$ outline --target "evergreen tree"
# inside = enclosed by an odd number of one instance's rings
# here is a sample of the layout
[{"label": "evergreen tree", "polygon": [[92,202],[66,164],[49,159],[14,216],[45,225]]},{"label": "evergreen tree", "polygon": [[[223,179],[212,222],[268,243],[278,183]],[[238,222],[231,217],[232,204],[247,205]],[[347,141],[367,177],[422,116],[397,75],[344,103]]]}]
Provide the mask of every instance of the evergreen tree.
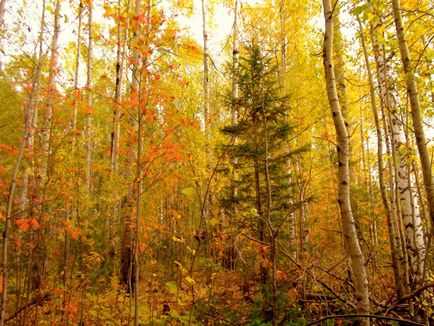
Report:
[{"label": "evergreen tree", "polygon": [[[228,155],[231,168],[236,170],[237,178],[231,181],[227,188],[227,196],[222,199],[232,223],[238,229],[248,229],[251,236],[268,245],[269,249],[264,247],[261,251],[260,273],[263,290],[263,317],[271,321],[276,312],[277,286],[275,275],[277,265],[275,246],[278,237],[283,238],[288,236],[284,231],[283,227],[295,205],[290,205],[288,200],[291,195],[287,163],[288,159],[295,151],[289,151],[289,136],[292,128],[288,122],[288,96],[281,96],[276,72],[277,66],[270,54],[266,53],[259,45],[254,43],[242,47],[238,66],[232,75],[239,89],[238,98],[228,97],[227,104],[231,107],[236,107],[239,113],[238,123],[229,125],[223,128],[222,132],[236,140],[224,147]],[[230,191],[236,187],[236,192]]]}]

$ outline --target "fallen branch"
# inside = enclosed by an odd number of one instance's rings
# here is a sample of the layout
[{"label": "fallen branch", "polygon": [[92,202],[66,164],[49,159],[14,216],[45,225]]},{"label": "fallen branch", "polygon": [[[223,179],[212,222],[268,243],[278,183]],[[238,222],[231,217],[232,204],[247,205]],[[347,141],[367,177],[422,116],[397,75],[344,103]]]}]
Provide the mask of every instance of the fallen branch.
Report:
[{"label": "fallen branch", "polygon": [[425,326],[425,324],[420,323],[409,320],[392,317],[386,316],[377,315],[363,314],[345,314],[341,315],[337,315],[327,316],[310,323],[305,326],[310,326],[322,323],[324,321],[334,319],[356,318],[369,318],[385,320],[400,322],[404,322],[407,325]]},{"label": "fallen branch", "polygon": [[403,296],[397,300],[395,301],[393,305],[397,304],[401,302],[410,300],[418,296],[427,289],[434,288],[434,283],[429,283],[420,287],[408,294]]},{"label": "fallen branch", "polygon": [[38,297],[36,297],[31,301],[17,310],[12,315],[5,319],[5,323],[6,323],[17,317],[21,312],[34,305],[42,303],[42,302],[51,300],[51,294],[49,293],[47,293],[42,296]]}]

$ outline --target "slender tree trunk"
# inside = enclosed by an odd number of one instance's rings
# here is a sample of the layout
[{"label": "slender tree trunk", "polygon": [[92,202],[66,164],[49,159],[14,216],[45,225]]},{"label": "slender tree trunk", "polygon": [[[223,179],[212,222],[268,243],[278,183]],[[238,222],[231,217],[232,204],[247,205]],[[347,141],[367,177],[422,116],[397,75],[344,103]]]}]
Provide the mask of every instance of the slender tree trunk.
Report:
[{"label": "slender tree trunk", "polygon": [[[232,54],[232,125],[235,126],[238,124],[239,108],[239,84],[237,71],[239,66],[239,29],[238,25],[239,7],[239,0],[234,0],[234,14]],[[228,220],[229,227],[232,227],[234,220],[238,214],[238,188],[237,184],[238,180],[238,159],[235,155],[231,161],[233,170],[232,171],[232,176],[233,184],[232,188],[231,211],[229,215],[229,222]],[[233,253],[234,247],[234,238],[231,232],[229,236],[229,246],[225,249]],[[228,267],[232,270],[235,266],[234,256],[230,253]],[[233,141],[235,146],[237,143],[237,138],[236,135]]]},{"label": "slender tree trunk", "polygon": [[[3,42],[5,38],[5,31],[6,29],[4,25],[4,20],[5,10],[6,0],[0,0],[0,45],[2,48],[3,51]],[[2,60],[0,60],[0,69],[2,66]]]},{"label": "slender tree trunk", "polygon": [[[208,51],[208,36],[206,18],[206,5],[205,0],[201,0],[202,14],[203,45],[203,60],[204,78],[203,82],[204,102],[203,107],[204,131],[206,139],[205,150],[207,158],[207,175],[209,174],[211,169],[210,162],[210,153],[211,155],[210,146],[210,101],[209,78]],[[209,191],[207,197],[208,198],[204,198],[204,220],[207,225],[208,221],[210,212],[210,203],[211,201]]]},{"label": "slender tree trunk", "polygon": [[[113,107],[111,142],[110,160],[111,162],[111,172],[110,177],[113,178],[118,173],[119,165],[119,142],[121,131],[120,124],[122,93],[122,87],[124,67],[125,49],[126,51],[125,31],[122,29],[120,21],[117,26],[117,50],[116,69],[115,92]],[[115,227],[120,211],[119,193],[115,189],[111,211],[107,220],[106,231],[107,229],[108,243],[109,248],[108,250],[106,259],[113,260],[109,263],[110,275],[112,274],[116,252],[115,245]],[[118,0],[118,15],[121,16],[121,0]]]},{"label": "slender tree trunk", "polygon": [[[367,275],[364,258],[360,247],[354,218],[352,213],[350,191],[349,147],[349,137],[342,113],[336,86],[336,80],[334,68],[333,49],[333,12],[330,0],[323,0],[325,24],[324,57],[325,74],[328,98],[336,131],[338,147],[337,146],[339,171],[338,174],[339,183],[338,192],[338,200],[344,233],[344,235],[347,240],[347,253],[351,260],[352,274],[356,292],[357,309],[360,314],[368,314],[370,310],[369,293],[369,289]],[[362,318],[360,322],[364,325],[370,325],[369,318]]]},{"label": "slender tree trunk", "polygon": [[408,258],[403,260],[408,261],[409,265],[403,270],[407,270],[410,266],[410,274],[412,281],[419,282],[423,273],[423,263],[425,254],[424,233],[418,204],[418,200],[411,181],[409,168],[406,163],[408,154],[405,154],[406,150],[406,142],[404,132],[403,122],[397,111],[397,102],[398,96],[391,82],[392,78],[389,77],[387,65],[376,41],[375,33],[373,30],[372,37],[374,44],[374,55],[376,59],[379,83],[380,95],[381,100],[386,112],[388,124],[387,130],[390,135],[394,170],[396,171],[396,196],[398,200],[399,209],[405,229],[404,242],[405,250]]},{"label": "slender tree trunk", "polygon": [[374,118],[376,135],[377,137],[377,160],[380,192],[386,216],[389,236],[389,244],[391,249],[392,263],[394,274],[395,288],[399,299],[404,293],[404,287],[402,283],[399,261],[397,255],[397,245],[395,239],[395,231],[392,226],[393,224],[392,219],[393,219],[390,200],[386,191],[386,187],[384,174],[383,147],[383,139],[379,117],[376,98],[373,76],[370,64],[362,25],[360,19],[357,17],[359,23],[361,40],[364,55],[366,70],[367,70],[370,93],[371,105]]},{"label": "slender tree trunk", "polygon": [[[41,22],[40,38],[39,42],[40,46],[37,65],[35,73],[35,77],[32,83],[32,90],[29,98],[24,110],[25,121],[24,132],[19,150],[12,173],[11,181],[9,187],[6,211],[5,226],[2,239],[1,274],[2,275],[1,284],[2,291],[0,310],[0,326],[4,326],[5,320],[9,272],[8,249],[13,208],[15,192],[18,174],[20,169],[26,147],[33,147],[33,137],[30,130],[34,121],[34,112],[33,108],[36,102],[39,93],[42,59],[42,33],[45,22],[45,0],[44,1]],[[2,1],[0,5],[0,11],[1,19],[3,19],[3,14],[5,1]],[[2,22],[0,22],[0,27],[1,29]]]},{"label": "slender tree trunk", "polygon": [[52,129],[52,118],[54,106],[54,98],[55,84],[57,72],[58,50],[58,41],[60,29],[59,21],[60,17],[60,0],[56,0],[56,4],[54,16],[54,29],[51,46],[51,55],[49,65],[48,88],[48,99],[44,114],[43,129],[41,133],[42,160],[41,167],[41,172],[40,191],[46,186],[48,170],[48,164],[50,153],[49,154]]},{"label": "slender tree trunk", "polygon": [[[34,149],[34,137],[30,130],[32,128],[34,129],[37,122],[37,116],[35,110],[39,95],[42,66],[42,60],[43,52],[42,48],[43,42],[43,31],[45,24],[45,0],[43,0],[42,12],[39,37],[39,48],[37,65],[35,69],[34,77],[32,84],[31,93],[24,109],[25,123],[24,133],[18,156],[16,160],[12,175],[8,196],[6,214],[5,229],[3,233],[3,242],[1,268],[2,268],[2,295],[0,313],[0,325],[4,325],[5,319],[5,311],[6,307],[9,269],[8,260],[8,252],[9,236],[11,224],[13,204],[16,186],[16,181],[26,147],[31,154]],[[27,205],[28,194],[23,194],[24,197],[20,205]],[[0,5],[1,15],[3,15],[5,1],[2,1]],[[30,160],[30,166],[34,166],[33,157]],[[27,176],[27,183],[28,181],[28,175],[25,171],[25,176]]]},{"label": "slender tree trunk", "polygon": [[[131,225],[133,225],[132,215],[135,184],[134,181],[130,186],[124,200],[121,225],[122,223],[122,236],[120,254],[120,271],[119,278],[120,284],[127,287],[127,293],[134,293],[134,275],[135,275],[133,263],[134,259],[134,254],[132,249],[133,245],[133,234]],[[137,120],[131,116],[128,116],[128,128],[127,132],[129,139],[127,143],[127,155],[124,179],[129,180],[131,177],[131,171],[133,171],[134,157],[136,153],[133,148],[132,134],[136,131],[136,126]],[[132,65],[131,80],[130,98],[133,103],[137,102],[139,85],[139,66],[140,62],[137,50],[131,47],[133,59]],[[142,0],[135,0],[134,5],[134,15],[139,16],[142,9]],[[140,30],[136,23],[134,21],[130,24],[133,31],[134,31],[133,36],[138,37]]]},{"label": "slender tree trunk", "polygon": [[[286,172],[288,176],[287,180],[289,188],[288,197],[287,199],[290,212],[288,216],[289,244],[290,251],[292,258],[296,258],[297,254],[296,235],[295,210],[293,212],[294,198],[294,192],[292,186],[292,167],[291,160],[288,156],[286,163]],[[286,55],[287,40],[285,35],[286,31],[286,15],[285,8],[286,2],[285,0],[281,0],[279,4],[280,37],[280,45],[281,55],[280,62],[278,69],[279,86],[281,90],[284,90],[284,78],[286,71],[287,60]],[[290,144],[285,144],[285,154],[289,156],[290,148]],[[288,120],[287,112],[285,112],[286,120]],[[283,96],[286,94],[280,94]]]},{"label": "slender tree trunk", "polygon": [[408,96],[410,101],[411,113],[413,124],[413,128],[421,164],[423,177],[431,222],[434,227],[434,182],[431,167],[431,161],[428,150],[423,124],[423,118],[420,105],[417,86],[415,78],[415,72],[413,67],[407,42],[405,38],[401,6],[400,0],[392,0],[393,13],[399,46],[400,53],[403,65]]},{"label": "slender tree trunk", "polygon": [[412,181],[409,167],[406,162],[408,159],[408,154],[401,154],[406,150],[406,146],[404,132],[401,120],[397,113],[396,108],[391,111],[391,119],[390,119],[392,135],[392,143],[395,154],[396,167],[397,171],[397,189],[401,208],[402,220],[404,224],[406,253],[407,252],[410,271],[410,280],[413,288],[417,286],[422,281],[426,248],[424,241],[424,233],[417,196],[414,192],[415,187]]},{"label": "slender tree trunk", "polygon": [[272,203],[272,190],[269,167],[269,155],[268,132],[268,123],[264,107],[264,103],[262,103],[262,108],[264,135],[264,171],[265,175],[266,195],[266,209],[265,214],[266,222],[270,237],[270,252],[269,257],[272,265],[271,272],[271,290],[272,294],[270,300],[269,307],[265,308],[271,308],[271,315],[273,326],[276,326],[278,323],[277,300],[277,283],[276,276],[277,268],[276,245],[276,239],[277,235],[274,231],[272,225],[271,215]]},{"label": "slender tree trunk", "polygon": [[[3,34],[4,15],[5,13],[5,8],[6,0],[1,0],[0,3],[0,30]],[[3,36],[2,37],[3,39]]]},{"label": "slender tree trunk", "polygon": [[30,121],[31,114],[30,107],[28,107],[25,113],[25,126],[24,135],[22,140],[17,158],[15,162],[14,168],[12,174],[11,182],[9,188],[6,215],[5,228],[3,234],[3,242],[1,267],[2,269],[2,294],[0,316],[0,326],[3,326],[5,321],[5,314],[7,298],[8,276],[8,271],[9,267],[8,262],[8,248],[10,228],[12,216],[13,201],[15,193],[17,176],[20,168],[24,153],[26,143],[29,137]]},{"label": "slender tree trunk", "polygon": [[[235,0],[234,7],[233,45],[232,60],[232,68],[233,72],[232,83],[232,125],[236,126],[238,124],[239,106],[238,104],[239,90],[238,86],[239,82],[237,79],[238,74],[237,73],[239,57],[239,35],[238,25],[239,5],[238,0]],[[233,200],[232,217],[237,217],[237,203],[238,189],[236,183],[233,187],[232,194]],[[238,160],[235,156],[232,161],[233,168],[232,179],[236,181],[237,179],[237,168]],[[236,137],[234,140],[234,144],[238,143]]]},{"label": "slender tree trunk", "polygon": [[89,191],[92,191],[92,181],[93,151],[93,129],[92,122],[93,118],[92,105],[92,75],[93,37],[92,33],[93,29],[93,4],[90,0],[88,8],[88,46],[87,69],[87,76],[86,89],[87,105],[86,128],[86,139],[85,143],[86,149],[86,184]]},{"label": "slender tree trunk", "polygon": [[40,161],[38,189],[38,198],[41,204],[40,208],[39,219],[40,226],[33,236],[36,244],[33,253],[32,261],[31,282],[32,289],[39,289],[43,277],[45,273],[46,255],[45,241],[43,236],[44,228],[42,217],[44,213],[45,207],[44,199],[49,181],[50,167],[52,124],[52,118],[53,114],[56,88],[55,85],[58,67],[57,63],[58,59],[58,43],[60,28],[59,22],[60,16],[60,1],[57,0],[55,5],[54,18],[54,30],[50,49],[51,55],[49,64],[48,85],[48,96],[47,103],[44,109],[44,118],[42,124],[42,129],[40,134],[41,140],[41,157]]},{"label": "slender tree trunk", "polygon": [[345,125],[347,129],[347,133],[350,134],[349,117],[349,109],[347,97],[347,93],[345,75],[345,65],[343,56],[342,43],[343,45],[342,38],[340,18],[340,5],[338,1],[335,1],[334,8],[333,25],[334,33],[333,44],[333,48],[335,60],[334,70],[336,81],[336,86],[339,100]]},{"label": "slender tree trunk", "polygon": [[[119,122],[121,110],[122,90],[123,75],[123,71],[125,51],[125,40],[123,40],[123,32],[120,22],[117,27],[117,49],[116,72],[115,91],[113,113],[112,128],[111,151],[110,160],[111,158],[111,166],[112,172],[116,173],[118,169],[119,162],[118,161],[119,141],[120,133],[120,124]],[[119,0],[118,3],[119,10],[118,11],[118,15],[121,15],[121,1]]]},{"label": "slender tree trunk", "polygon": [[79,73],[80,63],[81,40],[82,22],[83,2],[80,0],[79,6],[78,21],[77,40],[75,64],[74,81],[74,94],[73,115],[72,126],[71,128],[74,134],[72,141],[72,150],[75,155],[76,149],[76,144],[77,140],[76,133],[77,128],[78,110],[79,89],[78,88]]},{"label": "slender tree trunk", "polygon": [[[261,242],[266,242],[265,231],[265,225],[263,216],[262,197],[261,189],[260,168],[260,164],[259,160],[257,156],[255,156],[254,161],[254,168],[255,190],[255,198],[256,210],[259,218],[258,221],[258,235]],[[254,146],[257,151],[259,147],[259,143],[258,126],[258,120],[255,112],[252,119],[253,120]],[[268,275],[267,270],[261,263],[260,269],[262,288],[263,286],[263,294],[265,298],[265,287],[268,281]],[[261,259],[265,259],[267,258],[262,250]]]},{"label": "slender tree trunk", "polygon": [[[73,114],[71,123],[72,141],[71,151],[73,159],[75,162],[77,150],[77,137],[76,133],[77,129],[78,109],[79,93],[78,86],[79,72],[81,39],[82,19],[83,3],[80,1],[78,9],[78,25],[77,36],[76,53],[75,62],[73,100]],[[64,287],[68,277],[67,272],[67,268],[70,252],[70,238],[66,229],[64,230],[64,243],[63,254],[60,269],[60,273]],[[75,197],[71,203],[67,203],[66,222],[67,226],[77,204]],[[76,184],[78,176],[76,172],[75,174],[70,176],[69,181],[72,184]]]},{"label": "slender tree trunk", "polygon": [[134,295],[135,317],[134,325],[137,326],[139,325],[139,267],[140,233],[140,225],[141,203],[141,182],[140,178],[141,174],[141,148],[142,144],[141,117],[142,117],[140,104],[141,100],[141,91],[139,90],[138,98],[139,100],[139,104],[137,107],[137,121],[138,119],[137,135],[138,139],[137,144],[137,153],[136,174],[136,178],[137,182],[136,187],[136,205],[135,228],[135,234],[134,257],[135,272],[134,279],[135,286],[134,289]]}]

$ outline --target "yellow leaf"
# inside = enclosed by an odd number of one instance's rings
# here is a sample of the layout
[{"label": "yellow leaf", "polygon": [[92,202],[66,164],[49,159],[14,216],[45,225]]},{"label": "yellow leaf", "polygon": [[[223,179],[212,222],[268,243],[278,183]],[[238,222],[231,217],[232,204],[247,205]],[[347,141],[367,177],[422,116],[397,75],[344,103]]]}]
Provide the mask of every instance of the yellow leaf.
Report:
[{"label": "yellow leaf", "polygon": [[176,236],[172,236],[172,240],[176,242],[184,243],[185,241],[185,239],[181,238],[177,238]]},{"label": "yellow leaf", "polygon": [[184,279],[190,284],[192,285],[196,284],[195,280],[189,276],[186,276]]}]

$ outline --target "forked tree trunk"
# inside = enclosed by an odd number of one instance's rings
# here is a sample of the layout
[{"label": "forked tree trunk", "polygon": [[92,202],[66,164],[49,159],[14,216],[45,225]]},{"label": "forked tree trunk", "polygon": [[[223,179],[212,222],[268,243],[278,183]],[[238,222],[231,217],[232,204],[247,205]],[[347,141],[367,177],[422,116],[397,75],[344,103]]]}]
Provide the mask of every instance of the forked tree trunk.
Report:
[{"label": "forked tree trunk", "polygon": [[[359,314],[368,314],[370,310],[369,289],[367,275],[364,258],[361,250],[357,234],[354,217],[352,213],[350,193],[349,144],[349,137],[344,119],[342,115],[336,84],[336,79],[334,70],[333,47],[333,10],[330,0],[323,0],[323,4],[325,23],[324,56],[325,80],[326,78],[327,93],[337,137],[338,167],[339,167],[338,178],[339,182],[338,189],[338,200],[344,233],[346,239],[347,245],[346,251],[351,260],[352,276],[356,292],[357,310]],[[369,318],[361,318],[360,320],[362,325],[370,325]]]}]

